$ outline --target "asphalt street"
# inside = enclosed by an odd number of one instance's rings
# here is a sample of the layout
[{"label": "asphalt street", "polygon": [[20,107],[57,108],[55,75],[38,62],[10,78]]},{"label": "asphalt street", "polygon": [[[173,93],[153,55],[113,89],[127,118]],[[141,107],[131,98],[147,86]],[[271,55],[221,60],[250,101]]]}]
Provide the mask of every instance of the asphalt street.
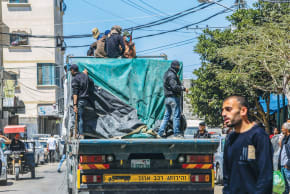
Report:
[{"label": "asphalt street", "polygon": [[[66,172],[59,173],[56,171],[58,163],[51,164],[47,164],[36,167],[36,179],[30,179],[30,173],[22,175],[20,175],[20,180],[14,181],[12,176],[8,175],[8,182],[7,186],[0,186],[0,194],[37,194],[67,194],[66,177]],[[222,186],[215,185],[215,194],[222,194]],[[65,171],[65,162],[61,168]]]},{"label": "asphalt street", "polygon": [[[47,164],[36,167],[36,176],[35,180],[30,178],[30,173],[24,175],[20,174],[20,180],[15,181],[12,176],[8,175],[8,182],[7,186],[0,186],[0,193],[11,194],[66,194],[67,192],[66,183],[65,172],[59,173],[56,171],[58,163],[55,163],[51,164]],[[65,162],[62,167],[65,169]]]}]

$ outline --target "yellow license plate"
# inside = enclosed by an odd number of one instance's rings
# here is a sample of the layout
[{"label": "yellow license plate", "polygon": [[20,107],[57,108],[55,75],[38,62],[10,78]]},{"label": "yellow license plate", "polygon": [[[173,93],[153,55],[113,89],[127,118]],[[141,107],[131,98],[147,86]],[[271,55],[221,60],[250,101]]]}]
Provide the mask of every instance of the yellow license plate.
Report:
[{"label": "yellow license plate", "polygon": [[188,174],[104,174],[103,177],[103,182],[106,183],[151,183],[170,182],[190,182],[190,175]]}]

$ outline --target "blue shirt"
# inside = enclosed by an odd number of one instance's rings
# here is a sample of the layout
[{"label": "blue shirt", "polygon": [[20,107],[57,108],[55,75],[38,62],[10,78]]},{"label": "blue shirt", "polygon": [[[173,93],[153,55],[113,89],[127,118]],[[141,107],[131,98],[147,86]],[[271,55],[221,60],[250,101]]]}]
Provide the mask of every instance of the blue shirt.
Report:
[{"label": "blue shirt", "polygon": [[263,128],[258,125],[254,125],[249,131],[242,133],[238,133],[234,132],[230,133],[226,141],[224,151],[224,164],[223,171],[224,185],[223,194],[272,194],[273,174],[273,149],[271,144],[270,139]]}]

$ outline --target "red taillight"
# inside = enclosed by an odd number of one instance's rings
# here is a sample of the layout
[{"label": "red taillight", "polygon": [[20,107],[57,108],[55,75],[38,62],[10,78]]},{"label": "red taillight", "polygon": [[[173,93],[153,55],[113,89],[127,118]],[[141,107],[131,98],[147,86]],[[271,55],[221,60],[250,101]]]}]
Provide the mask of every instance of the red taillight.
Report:
[{"label": "red taillight", "polygon": [[210,180],[210,175],[206,174],[201,174],[197,175],[192,175],[191,178],[191,182],[209,182]]},{"label": "red taillight", "polygon": [[105,155],[97,155],[93,156],[80,156],[80,163],[104,163],[105,161]]},{"label": "red taillight", "polygon": [[186,162],[189,163],[211,163],[213,162],[212,157],[212,155],[186,155]]},{"label": "red taillight", "polygon": [[82,183],[100,183],[102,182],[102,178],[101,175],[82,175]]}]

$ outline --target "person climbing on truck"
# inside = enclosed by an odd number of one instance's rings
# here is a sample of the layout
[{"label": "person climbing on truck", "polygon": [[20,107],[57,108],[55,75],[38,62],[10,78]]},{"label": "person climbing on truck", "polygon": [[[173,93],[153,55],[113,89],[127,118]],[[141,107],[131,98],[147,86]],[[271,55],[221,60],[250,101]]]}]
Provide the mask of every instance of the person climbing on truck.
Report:
[{"label": "person climbing on truck", "polygon": [[77,116],[78,128],[78,134],[80,139],[84,138],[83,133],[83,115],[85,106],[89,106],[89,98],[90,92],[93,82],[86,73],[82,72],[79,72],[78,66],[76,64],[72,64],[70,68],[71,73],[73,77],[72,82],[72,87],[73,103],[73,107],[74,111]]},{"label": "person climbing on truck", "polygon": [[136,56],[136,50],[134,42],[132,42],[132,38],[131,34],[127,31],[124,31],[123,34],[123,39],[125,46],[125,50],[123,56],[125,58],[135,58]]},{"label": "person climbing on truck", "polygon": [[111,28],[111,32],[109,37],[106,40],[105,45],[105,49],[108,58],[118,58],[124,55],[125,47],[124,43],[123,38],[121,35],[122,29],[121,27],[116,25]]},{"label": "person climbing on truck", "polygon": [[107,57],[107,55],[105,51],[105,43],[106,39],[108,36],[110,32],[110,30],[106,30],[105,33],[100,35],[98,41],[97,39],[96,47],[94,55],[97,58],[103,58]]},{"label": "person climbing on truck", "polygon": [[182,138],[182,135],[180,129],[180,119],[181,115],[180,102],[180,96],[182,95],[182,91],[184,91],[188,92],[188,89],[182,86],[181,82],[177,74],[179,72],[180,68],[180,63],[176,60],[174,60],[171,64],[171,66],[164,75],[163,80],[164,91],[165,97],[165,103],[166,109],[163,120],[159,129],[158,135],[161,137],[164,137],[165,130],[166,128],[172,113],[173,113],[173,127],[174,137],[177,138]]}]

